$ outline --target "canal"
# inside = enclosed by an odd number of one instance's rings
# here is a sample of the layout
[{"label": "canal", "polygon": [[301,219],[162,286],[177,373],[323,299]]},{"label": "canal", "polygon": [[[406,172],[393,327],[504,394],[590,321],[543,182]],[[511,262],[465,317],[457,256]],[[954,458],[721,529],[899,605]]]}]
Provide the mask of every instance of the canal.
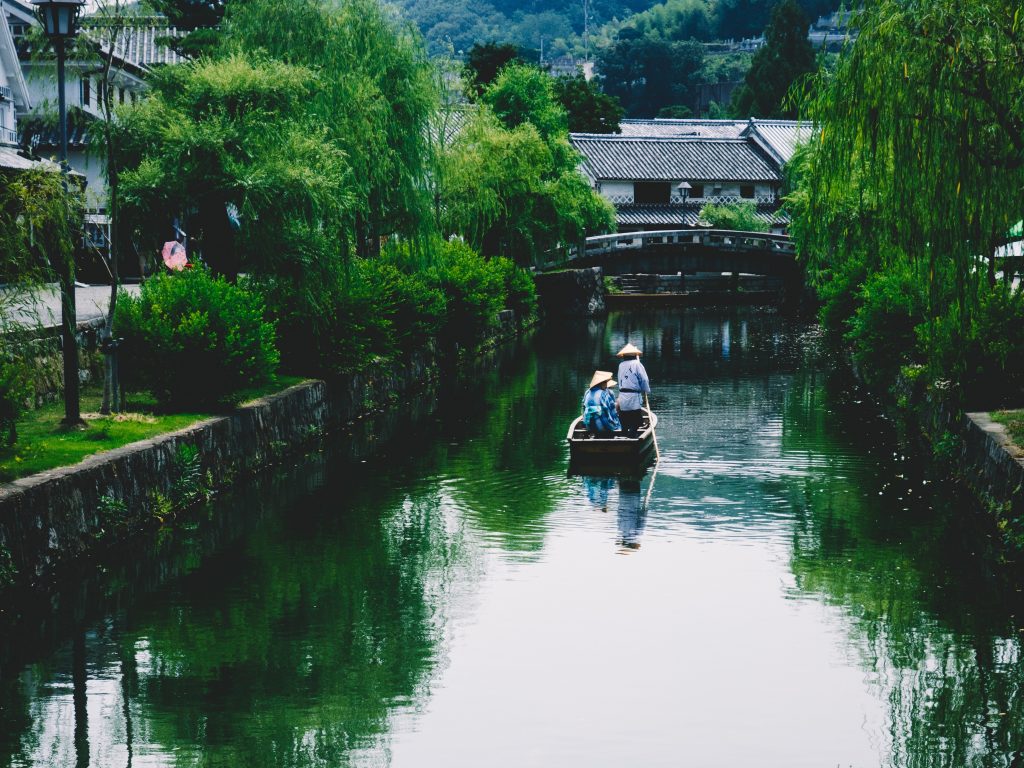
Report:
[{"label": "canal", "polygon": [[[697,766],[864,767],[1021,765],[1023,745],[1020,591],[997,567],[990,530],[952,490],[935,483],[896,447],[887,424],[834,373],[814,328],[750,310],[615,313],[606,321],[551,327],[459,385],[448,375],[433,414],[414,421],[391,415],[346,441],[246,483],[130,553],[101,576],[75,583],[2,642],[7,667],[0,681],[0,766]],[[626,339],[641,347],[654,387],[662,461],[637,477],[570,476],[564,434],[594,367],[608,367]]]}]

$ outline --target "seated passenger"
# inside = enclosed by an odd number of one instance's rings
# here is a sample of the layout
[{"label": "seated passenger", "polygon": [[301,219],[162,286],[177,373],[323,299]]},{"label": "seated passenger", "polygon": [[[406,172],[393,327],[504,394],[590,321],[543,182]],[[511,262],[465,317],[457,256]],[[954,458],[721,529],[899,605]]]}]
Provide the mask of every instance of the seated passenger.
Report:
[{"label": "seated passenger", "polygon": [[583,423],[589,433],[602,437],[613,437],[616,431],[622,430],[616,408],[614,396],[608,391],[608,387],[613,387],[617,384],[612,378],[612,373],[605,371],[596,371],[593,376],[589,387],[583,398]]}]

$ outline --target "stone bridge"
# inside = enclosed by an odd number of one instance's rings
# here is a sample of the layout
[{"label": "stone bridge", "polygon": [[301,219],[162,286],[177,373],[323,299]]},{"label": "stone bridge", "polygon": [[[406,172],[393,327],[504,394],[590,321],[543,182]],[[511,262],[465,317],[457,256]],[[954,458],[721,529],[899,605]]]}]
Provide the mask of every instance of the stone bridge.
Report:
[{"label": "stone bridge", "polygon": [[741,273],[791,278],[799,274],[795,246],[789,236],[757,232],[707,229],[685,229],[614,234],[587,238],[583,246],[571,246],[559,254],[561,258],[544,265],[543,270],[600,266],[606,275],[643,274]]}]

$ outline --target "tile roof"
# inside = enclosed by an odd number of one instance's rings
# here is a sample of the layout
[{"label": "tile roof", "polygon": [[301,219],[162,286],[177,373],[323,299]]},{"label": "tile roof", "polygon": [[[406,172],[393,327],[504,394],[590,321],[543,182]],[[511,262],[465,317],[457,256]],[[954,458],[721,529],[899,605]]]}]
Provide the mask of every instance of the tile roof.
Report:
[{"label": "tile roof", "polygon": [[114,54],[123,60],[140,67],[150,67],[156,65],[180,63],[186,59],[172,49],[158,42],[160,38],[178,37],[179,33],[177,29],[168,25],[166,20],[156,17],[137,17],[131,25],[121,28],[98,19],[87,20],[93,34],[105,47],[113,45]]},{"label": "tile roof", "polygon": [[41,167],[56,170],[60,167],[51,162],[42,160],[34,160],[26,157],[19,151],[12,148],[0,146],[0,168],[18,170],[28,170]]},{"label": "tile roof", "polygon": [[[684,208],[677,205],[625,205],[616,207],[616,219],[619,227],[635,227],[640,226],[650,230],[707,226],[699,218],[700,208],[688,206]],[[755,215],[768,225],[785,225],[789,223],[789,217],[782,211],[774,211],[767,208],[759,208]]]},{"label": "tile roof", "polygon": [[657,119],[627,119],[620,122],[620,136],[627,137],[675,138],[687,136],[695,136],[713,138],[739,138],[749,122],[744,120]]},{"label": "tile roof", "polygon": [[637,138],[612,135],[570,134],[571,143],[582,155],[585,168],[593,179],[626,180],[770,181],[778,181],[781,177],[780,170],[747,139],[685,138]]},{"label": "tile roof", "polygon": [[760,139],[761,144],[782,164],[788,163],[792,157],[798,143],[807,140],[811,133],[811,124],[804,122],[785,120],[773,120],[751,119],[742,135],[752,137],[756,140]]}]

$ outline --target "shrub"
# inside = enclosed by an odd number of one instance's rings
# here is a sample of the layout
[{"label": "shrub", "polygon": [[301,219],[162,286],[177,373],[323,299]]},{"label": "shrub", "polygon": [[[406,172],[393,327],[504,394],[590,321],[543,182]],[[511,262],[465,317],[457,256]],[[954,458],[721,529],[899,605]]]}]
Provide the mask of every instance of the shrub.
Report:
[{"label": "shrub", "polygon": [[446,296],[447,312],[441,331],[441,339],[443,343],[465,348],[474,347],[484,339],[495,322],[497,314],[505,305],[505,285],[504,268],[494,260],[488,261],[461,240],[443,241],[435,257],[436,263],[429,271],[431,282]]},{"label": "shrub", "polygon": [[922,320],[924,302],[919,288],[909,268],[902,266],[893,266],[890,270],[871,274],[862,285],[859,294],[860,302],[849,321],[845,339],[852,344],[853,356],[865,381],[880,392],[890,389],[903,365],[915,361],[917,338],[915,328]]},{"label": "shrub", "polygon": [[264,305],[258,294],[212,276],[206,269],[195,269],[177,274],[162,274],[145,282],[138,297],[122,294],[119,298],[115,322],[117,333],[125,339],[123,365],[126,386],[150,390],[164,408],[210,407],[231,403],[241,389],[267,382],[275,373],[279,362],[274,324],[264,319]]},{"label": "shrub", "polygon": [[966,356],[965,389],[970,402],[986,408],[1006,404],[1018,405],[1024,401],[1024,294],[1002,283],[993,288],[983,288],[971,329],[971,337]]},{"label": "shrub", "polygon": [[25,354],[19,354],[7,338],[0,340],[0,445],[7,446],[13,445],[17,439],[16,420],[26,408],[26,404],[33,392],[32,379],[32,371],[27,362]]},{"label": "shrub", "polygon": [[531,320],[535,315],[537,307],[537,293],[535,283],[531,273],[515,264],[512,260],[502,257],[497,257],[491,260],[493,265],[502,275],[504,283],[505,300],[506,308],[513,310],[516,314],[517,320],[522,323]]},{"label": "shrub", "polygon": [[699,215],[700,219],[709,223],[712,228],[754,232],[765,232],[769,230],[768,224],[757,216],[755,203],[751,201],[736,202],[719,205],[715,204],[705,204],[702,208]]}]

